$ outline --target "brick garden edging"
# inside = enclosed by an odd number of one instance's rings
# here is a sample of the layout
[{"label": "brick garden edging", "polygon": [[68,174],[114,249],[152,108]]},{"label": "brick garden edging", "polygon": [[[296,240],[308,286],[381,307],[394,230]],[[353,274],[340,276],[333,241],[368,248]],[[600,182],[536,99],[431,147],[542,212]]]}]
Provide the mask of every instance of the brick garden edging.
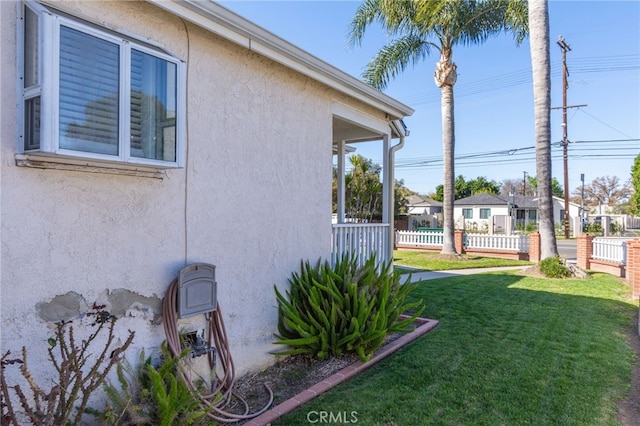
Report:
[{"label": "brick garden edging", "polygon": [[414,330],[397,338],[385,346],[368,361],[364,363],[357,361],[330,376],[306,390],[283,402],[277,405],[259,416],[244,423],[245,426],[266,426],[277,419],[339,384],[354,376],[392,354],[400,348],[412,342],[434,328],[439,324],[437,320],[422,318],[417,318],[415,322],[419,324]]}]

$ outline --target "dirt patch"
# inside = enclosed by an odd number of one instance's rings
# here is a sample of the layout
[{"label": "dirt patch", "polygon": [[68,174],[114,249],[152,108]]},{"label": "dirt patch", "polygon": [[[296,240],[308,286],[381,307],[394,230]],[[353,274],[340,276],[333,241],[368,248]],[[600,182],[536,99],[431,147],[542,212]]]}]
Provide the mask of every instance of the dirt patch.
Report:
[{"label": "dirt patch", "polygon": [[280,359],[273,365],[262,371],[244,376],[237,381],[235,390],[246,400],[253,411],[260,409],[268,402],[269,396],[265,389],[265,385],[269,386],[274,396],[273,407],[287,400],[353,363],[359,359],[354,355],[345,355],[338,357],[333,357],[322,360],[302,355],[291,355]]},{"label": "dirt patch", "polygon": [[519,273],[521,275],[530,276],[532,277],[543,278],[547,277],[541,271],[538,264],[536,264],[522,269]]},{"label": "dirt patch", "polygon": [[[535,264],[528,267],[522,269],[519,273],[521,275],[529,276],[537,278],[548,278],[540,269],[539,264]],[[587,279],[590,277],[587,272],[579,268],[574,265],[570,265],[568,269],[572,272],[570,277],[566,277],[565,279]]]},{"label": "dirt patch", "polygon": [[[297,355],[283,356],[273,365],[259,372],[243,376],[236,382],[235,390],[249,405],[252,413],[265,406],[269,399],[269,393],[265,389],[266,384],[273,393],[273,407],[293,397],[334,374],[346,367],[359,360],[356,354],[350,353],[323,359],[319,359],[304,355]],[[385,350],[389,344],[405,334],[399,333],[388,335],[383,345],[374,352],[373,356]]]},{"label": "dirt patch", "polygon": [[431,255],[427,258],[431,259],[447,261],[452,261],[465,262],[470,260],[472,260],[460,254],[438,254],[436,255]]}]

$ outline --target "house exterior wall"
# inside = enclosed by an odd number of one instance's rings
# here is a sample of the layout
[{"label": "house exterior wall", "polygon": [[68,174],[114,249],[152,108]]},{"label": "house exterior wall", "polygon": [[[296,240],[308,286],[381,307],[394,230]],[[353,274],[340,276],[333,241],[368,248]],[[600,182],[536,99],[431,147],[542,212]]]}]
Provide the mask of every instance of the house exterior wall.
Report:
[{"label": "house exterior wall", "polygon": [[[489,224],[492,216],[508,215],[508,210],[507,206],[479,206],[466,205],[462,206],[458,206],[454,207],[454,216],[456,219],[458,229],[463,229],[481,231],[487,231],[490,225]],[[480,209],[490,209],[490,214],[489,218],[480,219]],[[472,209],[472,218],[463,218],[464,209]]]},{"label": "house exterior wall", "polygon": [[[1,258],[0,267],[2,353],[10,349],[17,355],[22,345],[27,345],[34,376],[49,374],[45,345],[53,320],[76,317],[95,301],[106,303],[108,309],[123,316],[117,324],[122,337],[128,328],[137,332],[129,355],[135,360],[140,350],[155,351],[164,339],[160,307],[163,295],[181,268],[198,261],[216,265],[217,292],[238,374],[272,364],[273,334],[276,330],[277,307],[272,285],[285,286],[292,271],[297,270],[301,259],[329,258],[331,234],[332,104],[336,99],[362,110],[362,105],[255,53],[237,46],[144,2],[63,2],[51,3],[73,15],[89,18],[161,43],[168,51],[187,62],[187,147],[185,168],[167,170],[165,179],[15,166],[17,132],[16,59],[16,3],[0,1],[0,58],[1,62],[0,167]],[[204,328],[201,318],[182,321],[188,331]],[[258,209],[252,220],[244,220],[247,200]]]},{"label": "house exterior wall", "polygon": [[[553,197],[554,224],[559,224],[564,228],[564,222],[561,218],[561,212],[564,211],[564,200],[559,198]],[[569,226],[571,231],[575,236],[574,230],[576,222],[576,218],[580,218],[580,207],[573,203],[569,203]]]},{"label": "house exterior wall", "polygon": [[[490,209],[490,216],[510,215],[509,214],[507,205],[460,205],[454,207],[454,216],[457,222],[457,227],[461,229],[462,225],[463,209],[472,209],[473,215],[472,219],[464,219],[464,225],[465,229],[473,229],[474,223],[481,232],[488,224],[489,219],[480,219],[480,209]],[[564,201],[558,198],[553,198],[554,223],[559,224],[564,224],[561,220],[561,212],[564,208]],[[573,231],[575,223],[575,218],[579,218],[579,206],[575,204],[569,203],[570,229]],[[523,209],[519,208],[519,210],[525,210],[525,220],[528,220],[528,213],[529,209]]]}]

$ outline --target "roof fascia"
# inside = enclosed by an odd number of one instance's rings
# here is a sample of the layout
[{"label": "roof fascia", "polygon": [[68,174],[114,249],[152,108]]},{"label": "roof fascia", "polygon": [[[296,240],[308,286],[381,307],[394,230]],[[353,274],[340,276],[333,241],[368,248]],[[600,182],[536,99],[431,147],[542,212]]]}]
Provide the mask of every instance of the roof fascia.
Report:
[{"label": "roof fascia", "polygon": [[212,1],[192,0],[146,0],[150,3],[243,47],[255,52],[326,85],[338,91],[376,108],[388,114],[390,120],[399,119],[412,115],[414,110],[410,107],[379,91],[350,75],[327,63],[235,13]]}]

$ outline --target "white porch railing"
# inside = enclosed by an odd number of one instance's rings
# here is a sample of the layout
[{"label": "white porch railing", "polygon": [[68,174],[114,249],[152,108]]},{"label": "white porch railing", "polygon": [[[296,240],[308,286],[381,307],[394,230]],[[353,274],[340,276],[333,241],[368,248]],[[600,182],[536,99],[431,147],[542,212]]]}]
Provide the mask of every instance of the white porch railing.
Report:
[{"label": "white porch railing", "polygon": [[443,244],[443,233],[436,231],[396,231],[396,244],[401,245],[409,245],[419,247],[441,247]]},{"label": "white porch railing", "polygon": [[593,243],[593,247],[592,258],[594,259],[608,261],[626,265],[627,255],[627,239],[621,238],[594,238]]},{"label": "white porch railing", "polygon": [[503,235],[475,234],[467,233],[465,247],[468,249],[485,249],[511,251],[525,253],[529,251],[529,235]]},{"label": "white porch railing", "polygon": [[333,224],[332,241],[332,263],[335,264],[336,260],[340,259],[345,253],[350,252],[357,255],[361,265],[375,253],[378,262],[389,262],[388,254],[389,246],[389,224],[373,223],[366,223],[364,224]]}]

